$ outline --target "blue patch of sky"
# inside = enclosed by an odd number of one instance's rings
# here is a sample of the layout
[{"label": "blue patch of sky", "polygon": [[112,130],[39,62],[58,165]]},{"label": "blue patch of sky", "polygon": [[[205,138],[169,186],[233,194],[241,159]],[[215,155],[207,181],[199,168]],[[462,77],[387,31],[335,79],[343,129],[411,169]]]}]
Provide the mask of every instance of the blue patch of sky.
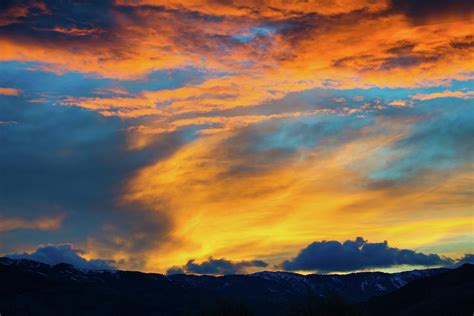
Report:
[{"label": "blue patch of sky", "polygon": [[275,149],[283,149],[288,151],[295,152],[299,149],[304,148],[316,147],[320,145],[324,142],[324,146],[320,147],[320,150],[327,150],[336,146],[343,142],[349,141],[353,132],[365,126],[372,124],[372,118],[369,116],[362,118],[355,118],[347,116],[328,114],[316,115],[293,118],[282,119],[258,124],[265,132],[265,127],[271,126],[270,131],[261,133],[258,138],[256,144],[256,149],[263,151]]},{"label": "blue patch of sky", "polygon": [[250,28],[246,30],[240,34],[232,36],[232,40],[233,39],[239,42],[246,43],[253,41],[256,37],[261,36],[266,37],[264,36],[269,36],[273,35],[276,31],[274,27],[266,25],[262,25],[264,26],[259,26]]},{"label": "blue patch of sky", "polygon": [[[391,147],[381,149],[377,155],[378,159],[387,161],[381,167],[369,173],[369,178],[375,180],[399,180],[410,176],[423,169],[451,169],[473,160],[474,150],[471,144],[474,133],[474,113],[473,109],[474,99],[446,98],[439,98],[423,101],[414,99],[414,108],[389,107],[385,110],[372,113],[367,115],[382,116],[405,116],[409,117],[418,116],[422,119],[413,124],[408,123],[406,128],[410,130],[410,135]],[[344,106],[353,107],[361,106],[365,102],[370,102],[378,99],[385,105],[395,100],[413,100],[409,97],[418,94],[429,94],[446,91],[472,91],[473,80],[468,81],[453,81],[449,86],[427,87],[414,89],[398,88],[391,89],[381,88],[342,90],[326,90],[326,95],[322,89],[309,90],[301,95],[310,100],[315,100],[315,94],[324,95],[320,99],[323,107],[329,105],[335,108]],[[341,104],[329,101],[336,98],[343,98],[347,101]],[[357,102],[353,101],[354,96],[362,96],[365,101]]]},{"label": "blue patch of sky", "polygon": [[[473,112],[474,100],[470,99],[466,100],[457,98],[441,98],[424,101],[416,101],[414,107],[404,108],[389,106],[384,110],[376,110],[370,113],[356,113],[348,116],[337,114],[327,114],[267,121],[256,125],[257,130],[255,144],[256,150],[283,149],[295,153],[299,148],[320,146],[321,151],[346,141],[350,141],[351,137],[357,137],[357,129],[374,124],[374,118],[379,116],[383,120],[410,118],[419,117],[415,123],[407,121],[408,136],[391,147],[381,148],[376,159],[385,162],[377,169],[368,174],[369,178],[376,180],[393,180],[405,178],[422,169],[448,169],[455,168],[474,159],[474,148],[471,144],[474,133],[474,110]],[[428,94],[446,91],[463,91],[472,90],[472,81],[453,81],[450,86],[429,87],[414,89],[398,88],[394,89],[380,88],[344,90],[320,89],[312,89],[288,95],[281,99],[250,110],[258,114],[268,114],[292,111],[304,111],[316,108],[331,108],[336,110],[344,107],[357,108],[368,102],[378,99],[385,105],[394,100],[410,100],[410,96],[417,94]],[[353,100],[354,96],[363,96],[365,101],[359,102]],[[341,97],[346,99],[346,103],[337,103],[333,100]],[[356,117],[361,114],[365,117]]]},{"label": "blue patch of sky", "polygon": [[469,100],[452,99],[448,102],[440,103],[441,99],[436,99],[429,103],[425,101],[425,106],[417,108],[417,114],[422,116],[422,119],[406,127],[411,131],[409,135],[392,146],[383,150],[380,154],[381,158],[385,155],[389,158],[393,153],[401,156],[392,160],[388,159],[384,166],[368,174],[369,178],[375,180],[399,180],[413,175],[418,171],[426,169],[437,170],[455,168],[474,160],[474,148],[472,144],[472,138],[474,134],[474,111],[472,111],[473,102]]}]

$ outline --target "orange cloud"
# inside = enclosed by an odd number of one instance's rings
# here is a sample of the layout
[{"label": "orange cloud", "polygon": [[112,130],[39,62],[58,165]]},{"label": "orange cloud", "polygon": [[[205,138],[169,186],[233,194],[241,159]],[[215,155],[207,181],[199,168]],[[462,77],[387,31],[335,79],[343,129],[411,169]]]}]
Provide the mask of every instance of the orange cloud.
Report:
[{"label": "orange cloud", "polygon": [[0,95],[13,96],[17,96],[22,92],[19,89],[11,88],[0,87]]},{"label": "orange cloud", "polygon": [[169,119],[155,120],[152,122],[148,122],[148,124],[129,128],[130,137],[129,142],[129,149],[135,150],[142,149],[153,142],[158,134],[174,132],[180,128],[196,125],[208,125],[199,131],[199,135],[209,135],[233,130],[261,122],[278,119],[327,114],[336,112],[332,110],[325,109],[317,110],[302,112],[287,112],[279,114],[261,115],[224,116],[195,117],[183,119]]},{"label": "orange cloud", "polygon": [[147,5],[168,7],[173,9],[195,11],[201,12],[206,14],[222,16],[246,16],[253,15],[258,17],[285,18],[317,13],[323,15],[331,15],[347,13],[357,10],[367,10],[371,12],[380,11],[389,8],[389,1],[383,0],[379,1],[355,0],[322,1],[314,0],[307,1],[285,0],[271,0],[255,1],[251,2],[242,0],[233,1],[229,2],[223,1],[201,0],[197,1],[153,0],[118,0],[116,3],[123,6],[143,6]]},{"label": "orange cloud", "polygon": [[50,29],[45,28],[45,29],[40,28],[36,29],[42,31],[47,31],[60,33],[75,36],[86,36],[102,32],[101,31],[100,29],[79,28],[75,27],[68,28],[57,26],[56,28]]},{"label": "orange cloud", "polygon": [[46,217],[42,217],[35,219],[27,219],[19,217],[0,217],[0,232],[6,232],[19,229],[24,229],[47,230],[55,230],[61,227],[62,222],[65,216],[61,215],[56,215],[58,216]]},{"label": "orange cloud", "polygon": [[200,84],[187,86],[175,89],[154,91],[145,91],[135,96],[127,97],[122,96],[105,98],[98,97],[90,98],[80,98],[74,97],[68,98],[58,103],[59,105],[76,106],[97,111],[106,115],[116,115],[124,117],[135,117],[143,115],[155,115],[168,116],[189,113],[205,113],[213,111],[220,111],[240,107],[252,106],[284,97],[288,92],[305,90],[323,84],[318,80],[305,80],[297,82],[293,82],[275,77],[263,77],[251,75],[235,75],[209,79]]},{"label": "orange cloud", "polygon": [[407,106],[407,102],[404,100],[396,100],[389,103],[389,104],[393,106],[396,106],[403,107]]},{"label": "orange cloud", "polygon": [[[447,80],[465,78],[465,73],[473,70],[470,60],[472,37],[468,21],[463,14],[443,23],[414,24],[410,17],[399,11],[390,11],[388,1],[346,1],[342,0],[329,2],[311,1],[260,1],[244,5],[204,1],[186,3],[171,1],[122,1],[107,10],[114,22],[113,26],[98,26],[87,28],[55,26],[51,30],[71,37],[53,37],[46,44],[35,36],[35,30],[41,34],[52,31],[37,29],[16,36],[0,35],[1,50],[0,60],[38,61],[45,64],[42,69],[60,72],[77,71],[119,79],[138,79],[156,70],[189,67],[203,68],[210,71],[226,71],[246,76],[251,73],[261,76],[274,76],[287,79],[289,85],[304,80],[319,82],[327,80],[349,82],[356,86],[405,86],[439,84]],[[236,41],[234,36],[248,33],[255,27],[270,27],[275,31],[265,35],[256,35],[247,42]],[[189,14],[189,10],[199,11],[208,16]],[[132,5],[128,10],[121,10],[122,5]],[[324,14],[316,17],[310,13]],[[151,7],[142,4],[156,5]]]},{"label": "orange cloud", "polygon": [[452,91],[446,90],[442,92],[438,92],[427,94],[416,94],[410,97],[413,98],[411,99],[424,101],[429,100],[440,98],[456,98],[463,99],[465,100],[474,98],[474,91]]},{"label": "orange cloud", "polygon": [[[232,74],[212,78],[175,89],[139,92],[134,95],[124,94],[83,98],[68,98],[57,104],[78,106],[99,112],[104,115],[135,118],[142,116],[170,117],[186,113],[202,113],[256,105],[283,98],[287,94],[317,87],[341,89],[380,87],[410,87],[447,85],[452,80],[468,80],[474,78],[470,74],[474,69],[470,57],[472,53],[472,33],[464,16],[441,23],[428,23],[414,24],[411,18],[397,11],[384,14],[374,14],[367,11],[316,18],[312,16],[303,15],[290,21],[280,17],[272,23],[278,28],[278,23],[290,23],[287,29],[260,36],[243,43],[232,40],[232,36],[267,22],[263,16],[229,15],[222,19],[200,20],[181,15],[186,9],[181,5],[169,3],[178,13],[134,7],[134,13],[143,23],[137,26],[118,13],[120,23],[117,32],[125,32],[123,37],[129,41],[114,41],[108,46],[86,44],[77,46],[80,52],[58,61],[48,60],[50,67],[64,67],[86,72],[93,72],[105,77],[136,78],[158,69],[180,68],[189,66],[202,67],[211,72],[216,71],[230,72]],[[64,56],[60,49],[51,55],[46,50],[34,56]],[[118,56],[114,56],[117,47],[123,52]],[[140,42],[136,44],[133,39],[139,34]],[[177,19],[182,22],[177,26],[171,19]],[[18,51],[12,50],[12,55],[18,56]],[[132,29],[135,35],[127,34]],[[201,2],[196,6],[206,5]]]}]

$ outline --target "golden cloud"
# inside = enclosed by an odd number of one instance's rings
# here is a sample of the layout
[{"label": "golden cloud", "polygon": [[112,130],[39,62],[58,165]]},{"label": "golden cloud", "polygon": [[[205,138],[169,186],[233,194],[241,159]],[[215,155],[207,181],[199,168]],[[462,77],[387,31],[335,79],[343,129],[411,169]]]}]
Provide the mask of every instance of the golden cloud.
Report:
[{"label": "golden cloud", "polygon": [[[404,153],[389,154],[384,150],[406,136],[406,123],[393,121],[388,124],[381,122],[374,127],[362,129],[356,139],[338,146],[331,150],[315,148],[300,149],[297,154],[288,156],[277,151],[247,152],[245,141],[240,140],[235,131],[215,134],[197,139],[181,148],[173,155],[141,170],[129,181],[122,203],[137,203],[145,208],[163,212],[172,219],[173,228],[170,241],[147,253],[147,269],[164,269],[192,258],[203,260],[211,255],[243,260],[250,256],[276,262],[311,241],[330,238],[343,239],[363,232],[372,239],[391,238],[397,245],[410,248],[430,243],[450,235],[468,233],[470,229],[470,196],[460,197],[458,193],[466,189],[457,187],[474,175],[466,168],[454,173],[441,172],[421,174],[414,183],[410,181],[402,185],[373,185],[366,175],[388,161],[396,159]],[[457,209],[455,216],[442,211],[450,208]],[[439,186],[441,177],[446,181]]]},{"label": "golden cloud", "polygon": [[474,91],[453,91],[445,90],[445,91],[426,94],[416,94],[410,97],[413,98],[411,99],[424,101],[429,100],[440,98],[454,98],[465,99],[465,100],[474,98]]}]

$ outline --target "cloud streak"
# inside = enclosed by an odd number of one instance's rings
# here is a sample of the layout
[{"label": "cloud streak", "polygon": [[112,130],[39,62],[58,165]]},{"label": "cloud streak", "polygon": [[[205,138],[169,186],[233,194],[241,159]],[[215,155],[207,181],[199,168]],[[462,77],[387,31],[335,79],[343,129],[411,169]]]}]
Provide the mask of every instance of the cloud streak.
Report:
[{"label": "cloud streak", "polygon": [[63,214],[55,216],[47,217],[47,216],[34,219],[30,219],[19,217],[6,217],[0,216],[0,232],[5,232],[12,231],[20,229],[28,229],[48,231],[51,230],[56,230],[60,228],[64,218]]},{"label": "cloud streak", "polygon": [[0,95],[11,96],[16,96],[20,95],[21,91],[17,89],[13,88],[10,88],[0,87]]},{"label": "cloud streak", "polygon": [[416,94],[410,97],[415,100],[425,101],[441,98],[457,98],[466,100],[474,98],[474,91],[453,91],[445,90],[445,91],[426,94]]}]

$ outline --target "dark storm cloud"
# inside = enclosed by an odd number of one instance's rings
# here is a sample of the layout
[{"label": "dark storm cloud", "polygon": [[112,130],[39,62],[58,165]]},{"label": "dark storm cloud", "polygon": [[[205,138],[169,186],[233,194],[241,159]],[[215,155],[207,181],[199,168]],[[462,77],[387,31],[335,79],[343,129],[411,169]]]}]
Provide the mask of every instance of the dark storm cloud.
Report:
[{"label": "dark storm cloud", "polygon": [[261,268],[265,268],[269,264],[261,260],[241,261],[231,261],[223,258],[219,259],[215,259],[211,257],[208,260],[201,263],[195,263],[194,259],[190,260],[182,267],[174,267],[170,268],[167,272],[168,275],[173,274],[185,273],[198,274],[210,274],[223,275],[244,273],[246,268],[256,267]]},{"label": "dark storm cloud", "polygon": [[338,67],[346,67],[354,64],[359,65],[360,71],[365,72],[376,70],[379,71],[387,71],[395,69],[412,68],[417,67],[423,64],[435,63],[441,56],[435,53],[411,53],[410,44],[404,46],[395,46],[387,50],[393,56],[382,58],[372,55],[363,55],[347,57],[334,61],[333,66]]},{"label": "dark storm cloud", "polygon": [[110,35],[103,32],[112,29],[115,24],[115,18],[112,12],[112,1],[46,1],[42,2],[28,1],[3,1],[0,7],[0,35],[4,35],[8,37],[15,37],[19,40],[26,40],[50,45],[55,44],[64,44],[64,40],[69,40],[82,41],[85,39],[98,38],[98,35]]},{"label": "dark storm cloud", "polygon": [[408,68],[418,66],[424,63],[436,62],[439,57],[435,55],[430,56],[420,55],[403,55],[394,57],[383,59],[383,60],[380,66],[380,70],[387,70],[403,68]]},{"label": "dark storm cloud", "polygon": [[351,271],[372,268],[381,268],[399,265],[422,265],[426,266],[443,265],[451,264],[452,260],[443,258],[434,254],[428,254],[418,253],[412,250],[389,247],[387,242],[379,243],[370,243],[361,237],[357,237],[354,241],[348,240],[342,243],[335,241],[326,241],[314,242],[305,248],[294,258],[286,261],[282,263],[282,267],[286,270],[294,271],[297,270],[308,270],[324,272]]},{"label": "dark storm cloud", "polygon": [[462,258],[457,261],[456,266],[459,266],[467,263],[470,264],[474,264],[474,254],[465,254]]},{"label": "dark storm cloud", "polygon": [[105,229],[99,230],[91,234],[91,242],[99,249],[98,252],[103,256],[110,256],[117,250],[124,251],[131,255],[132,260],[136,262],[124,262],[128,265],[130,263],[138,268],[141,268],[138,263],[139,258],[133,259],[134,256],[140,255],[151,249],[158,249],[160,245],[169,239],[169,234],[172,224],[169,216],[156,210],[147,210],[138,205],[131,205],[124,209],[117,209],[106,219],[107,223],[104,225]]},{"label": "dark storm cloud", "polygon": [[114,118],[105,118],[95,113],[75,108],[54,107],[47,104],[37,103],[30,103],[20,97],[11,98],[1,97],[0,117],[2,121],[13,121],[17,124],[0,125],[0,193],[0,216],[30,218],[49,217],[59,213],[64,215],[62,227],[53,232],[16,230],[3,234],[0,243],[0,253],[12,253],[18,244],[30,244],[32,240],[44,243],[84,240],[89,237],[110,251],[119,250],[141,252],[164,239],[172,226],[166,215],[156,212],[151,212],[136,205],[118,205],[123,183],[136,169],[172,152],[180,143],[179,136],[169,135],[158,141],[154,147],[141,151],[128,151],[125,134],[126,124]]},{"label": "dark storm cloud", "polygon": [[420,22],[420,23],[430,19],[437,18],[438,20],[444,16],[449,17],[454,15],[467,17],[474,12],[474,5],[472,1],[466,0],[453,0],[449,1],[443,0],[419,0],[415,1],[409,0],[392,0],[392,10],[395,12],[401,12],[411,19],[416,23]]},{"label": "dark storm cloud", "polygon": [[166,275],[183,274],[185,274],[185,272],[182,268],[178,267],[173,267],[169,268],[166,272]]},{"label": "dark storm cloud", "polygon": [[455,40],[451,41],[450,46],[456,49],[470,49],[474,47],[474,36],[470,35],[471,36],[462,37]]},{"label": "dark storm cloud", "polygon": [[63,263],[71,264],[77,268],[92,269],[114,269],[116,265],[115,261],[111,260],[93,259],[87,260],[80,255],[84,253],[82,250],[74,248],[72,244],[59,244],[55,245],[48,245],[40,246],[32,253],[13,254],[6,256],[12,259],[28,259],[52,265]]},{"label": "dark storm cloud", "polygon": [[[109,16],[103,15],[109,12],[113,5],[113,0],[93,1],[88,1],[66,0],[59,1],[49,0],[40,1],[24,0],[5,0],[0,3],[0,12],[4,12],[4,16],[16,17],[17,19],[13,24],[44,23],[49,23],[49,25],[54,25],[58,23],[77,23],[90,26],[93,25],[108,26],[112,25],[112,21]],[[30,26],[38,26],[37,24]]]}]

